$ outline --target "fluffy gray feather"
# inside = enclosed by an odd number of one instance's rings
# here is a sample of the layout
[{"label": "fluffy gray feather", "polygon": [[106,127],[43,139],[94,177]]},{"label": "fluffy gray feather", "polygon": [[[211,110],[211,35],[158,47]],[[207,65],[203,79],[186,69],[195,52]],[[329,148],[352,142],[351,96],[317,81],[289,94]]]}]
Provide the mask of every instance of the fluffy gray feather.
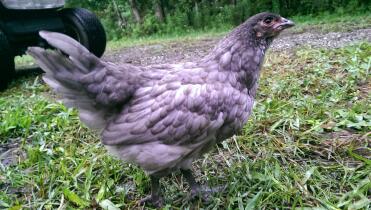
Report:
[{"label": "fluffy gray feather", "polygon": [[[119,66],[105,62],[96,57],[75,40],[59,33],[47,32],[40,32],[40,36],[46,40],[49,44],[60,51],[54,51],[33,47],[28,50],[29,54],[34,57],[42,69],[46,72],[43,78],[48,85],[60,94],[66,105],[79,109],[81,121],[90,127],[100,131],[102,142],[114,154],[126,161],[135,163],[151,174],[155,173],[170,172],[180,168],[189,169],[193,160],[199,157],[217,143],[230,137],[240,130],[246,122],[251,113],[258,84],[260,69],[264,59],[265,52],[274,37],[284,28],[284,19],[275,14],[263,13],[252,17],[229,34],[205,57],[190,63],[156,65],[143,67],[128,64]],[[268,26],[265,21],[268,16],[272,16],[276,22],[277,26]]]}]

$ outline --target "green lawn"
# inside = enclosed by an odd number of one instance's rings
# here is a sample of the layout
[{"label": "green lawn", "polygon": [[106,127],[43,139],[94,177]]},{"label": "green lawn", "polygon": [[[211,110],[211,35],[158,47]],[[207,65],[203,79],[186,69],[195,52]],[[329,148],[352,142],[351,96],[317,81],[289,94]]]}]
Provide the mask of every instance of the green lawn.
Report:
[{"label": "green lawn", "polygon": [[[333,14],[325,14],[314,16],[298,16],[290,17],[296,24],[295,28],[290,29],[291,33],[314,32],[322,33],[331,32],[339,32],[350,31],[363,28],[371,28],[371,14],[365,13],[345,14],[335,13]],[[157,34],[145,37],[124,37],[118,40],[113,40],[108,43],[108,48],[111,50],[116,50],[125,47],[130,47],[140,45],[163,43],[178,41],[182,41],[212,38],[220,38],[233,28],[231,25],[222,25],[218,28],[201,30],[197,30],[180,32],[174,32],[174,34],[158,35]]]},{"label": "green lawn", "polygon": [[[242,135],[227,141],[193,165],[200,182],[209,182],[211,186],[227,185],[225,192],[214,195],[212,202],[206,204],[199,201],[187,202],[188,188],[178,173],[162,180],[167,205],[165,209],[218,209],[356,209],[370,209],[371,177],[371,151],[370,147],[371,109],[370,83],[371,43],[357,43],[343,48],[330,50],[322,49],[300,49],[289,53],[281,52],[270,52],[267,57],[260,83],[258,98],[253,114],[244,128]],[[137,207],[137,201],[149,193],[149,180],[139,168],[133,165],[123,163],[108,155],[96,135],[80,123],[76,111],[65,107],[56,101],[56,97],[41,81],[40,77],[27,77],[15,81],[8,90],[0,94],[0,208],[21,209],[90,209],[96,207],[131,209]]]},{"label": "green lawn", "polygon": [[[204,204],[197,202],[190,204],[182,200],[187,194],[186,188],[179,176],[163,179],[167,203],[172,203],[171,207],[178,207],[182,209],[189,205],[195,205],[200,207],[247,208],[254,206],[258,208],[325,207],[329,209],[365,209],[370,206],[370,182],[371,166],[369,145],[371,120],[370,105],[370,79],[369,74],[371,45],[367,42],[341,49],[331,50],[305,49],[297,51],[292,55],[281,53],[269,53],[262,77],[258,100],[253,115],[244,129],[243,135],[230,140],[194,165],[201,182],[209,181],[211,185],[228,185],[224,194],[217,194],[211,204]],[[0,142],[13,148],[1,166],[0,183],[0,206],[17,208],[37,208],[54,209],[64,205],[70,208],[89,208],[108,200],[122,208],[130,208],[136,206],[136,201],[148,193],[149,185],[148,180],[141,170],[135,166],[122,163],[107,155],[96,135],[86,129],[79,121],[75,110],[68,109],[55,101],[54,96],[38,77],[22,79],[13,84],[11,88],[0,95]]]}]

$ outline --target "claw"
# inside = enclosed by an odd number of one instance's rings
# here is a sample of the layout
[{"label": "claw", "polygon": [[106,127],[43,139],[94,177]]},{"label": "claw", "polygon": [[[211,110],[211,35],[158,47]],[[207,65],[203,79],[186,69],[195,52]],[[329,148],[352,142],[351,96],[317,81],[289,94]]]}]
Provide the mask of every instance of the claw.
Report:
[{"label": "claw", "polygon": [[159,177],[157,177],[153,175],[151,175],[151,195],[150,195],[139,201],[139,205],[143,206],[147,204],[156,208],[159,208],[163,206],[164,202],[164,200],[161,194],[160,184],[159,181]]},{"label": "claw", "polygon": [[191,189],[190,198],[190,200],[193,200],[198,198],[202,200],[202,201],[206,203],[210,203],[212,200],[213,194],[223,192],[226,188],[226,186],[209,187],[205,186],[207,187],[202,187]]},{"label": "claw", "polygon": [[189,200],[194,200],[192,199],[198,198],[202,199],[203,202],[207,203],[211,202],[212,198],[212,196],[214,193],[223,192],[226,188],[226,186],[222,186],[216,187],[211,188],[207,186],[206,187],[202,187],[199,183],[197,183],[193,175],[192,176],[192,171],[189,169],[181,169],[181,172],[189,184],[191,189],[190,198]]},{"label": "claw", "polygon": [[151,195],[148,196],[142,199],[138,202],[140,206],[148,205],[152,206],[156,208],[160,208],[163,207],[164,203],[164,201],[162,197],[154,197]]}]

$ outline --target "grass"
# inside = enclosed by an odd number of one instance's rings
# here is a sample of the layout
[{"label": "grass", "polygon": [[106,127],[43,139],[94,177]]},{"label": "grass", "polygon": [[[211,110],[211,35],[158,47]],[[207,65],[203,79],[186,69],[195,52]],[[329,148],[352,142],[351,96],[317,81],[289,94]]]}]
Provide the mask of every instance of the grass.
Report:
[{"label": "grass", "polygon": [[127,47],[139,46],[141,45],[170,43],[175,42],[182,42],[191,40],[193,41],[205,39],[212,39],[219,38],[225,35],[229,31],[231,30],[231,27],[223,27],[217,30],[199,31],[190,31],[182,33],[173,34],[159,35],[154,35],[142,37],[125,37],[121,39],[117,40],[113,40],[108,42],[108,48],[112,51],[118,50]]},{"label": "grass", "polygon": [[371,27],[371,15],[368,13],[358,13],[356,12],[353,14],[336,12],[332,14],[326,13],[321,15],[313,16],[295,16],[291,18],[298,24],[293,30],[294,33],[300,33],[306,31],[313,31],[313,30],[321,32],[327,32],[338,31],[342,32],[347,31],[351,31],[356,29],[369,28]]},{"label": "grass", "polygon": [[[293,29],[290,29],[291,33],[302,33],[308,31],[324,32],[347,31],[364,28],[371,28],[371,15],[367,13],[344,14],[339,12],[332,14],[325,14],[314,16],[295,16],[290,18],[295,21],[296,25]],[[165,43],[181,42],[194,41],[206,39],[219,39],[231,30],[233,26],[225,25],[215,29],[199,30],[193,30],[181,32],[176,32],[173,34],[158,34],[141,37],[126,37],[116,40],[110,40],[107,44],[107,48],[109,52],[114,52],[123,48],[144,45],[167,44]],[[34,65],[33,59],[29,56],[18,57],[16,57],[16,66],[23,66]]]},{"label": "grass", "polygon": [[[298,16],[290,17],[297,25],[290,31],[293,33],[302,33],[307,31],[320,33],[342,31],[340,32],[351,31],[356,29],[369,28],[371,27],[371,15],[368,13],[359,13],[351,14],[338,12],[331,14],[325,13],[320,15],[312,16]],[[185,31],[183,32],[175,31],[174,34],[158,34],[141,37],[126,37],[116,40],[111,40],[108,44],[108,49],[113,50],[121,49],[124,47],[131,47],[141,45],[167,43],[177,41],[198,40],[202,39],[217,38],[224,36],[227,32],[231,30],[232,26],[228,25],[223,25],[218,28],[214,29]]]},{"label": "grass", "polygon": [[[193,164],[198,178],[201,182],[209,182],[211,186],[227,185],[226,191],[222,194],[216,194],[208,205],[199,201],[187,202],[187,188],[178,173],[162,180],[167,205],[164,209],[308,209],[370,209],[371,171],[370,129],[371,125],[370,88],[370,43],[361,43],[343,48],[330,50],[320,49],[300,49],[289,54],[282,52],[272,52],[268,54],[260,84],[260,90],[254,112],[244,129],[242,134],[225,142],[204,158]],[[7,91],[0,94],[0,190],[0,208],[19,209],[87,209],[99,207],[114,209],[126,209],[139,208],[135,202],[149,193],[149,180],[141,170],[134,165],[123,163],[108,155],[96,135],[80,123],[76,111],[68,108],[55,101],[55,97],[41,81],[39,77],[29,77],[15,81]]]}]

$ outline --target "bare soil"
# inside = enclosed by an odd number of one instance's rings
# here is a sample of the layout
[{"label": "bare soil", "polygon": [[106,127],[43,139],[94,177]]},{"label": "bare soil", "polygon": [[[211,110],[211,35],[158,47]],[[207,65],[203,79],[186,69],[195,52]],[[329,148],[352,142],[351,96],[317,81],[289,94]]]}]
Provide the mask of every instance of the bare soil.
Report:
[{"label": "bare soil", "polygon": [[[109,51],[104,55],[104,60],[117,64],[129,63],[141,65],[157,64],[162,63],[174,63],[192,61],[200,58],[206,55],[216,44],[222,37],[214,37],[212,38],[208,38],[189,41],[181,41],[167,42],[159,44],[144,45],[124,48],[114,51]],[[365,29],[358,29],[348,32],[335,32],[323,33],[316,31],[306,31],[302,33],[294,33],[289,31],[280,35],[272,44],[270,51],[278,51],[293,50],[305,46],[319,48],[338,48],[351,43],[362,41],[366,41],[371,42],[371,28],[367,28]],[[20,141],[16,139],[7,144],[0,146],[0,162],[4,165],[11,165],[16,164],[19,159],[24,156],[24,152],[20,151],[19,145]],[[33,70],[38,74],[42,72],[39,68],[28,70],[27,74]],[[26,71],[18,71],[18,76],[22,76]]]},{"label": "bare soil", "polygon": [[[174,63],[191,61],[204,56],[212,49],[221,38],[222,37],[216,37],[190,41],[182,41],[168,42],[159,44],[145,45],[124,48],[113,52],[108,52],[103,59],[117,64],[124,63],[128,63],[144,65],[163,63]],[[278,51],[291,50],[306,46],[306,47],[325,48],[338,48],[351,43],[362,41],[371,41],[371,28],[367,28],[365,29],[358,29],[348,32],[335,32],[323,33],[316,31],[309,31],[301,33],[296,33],[288,32],[280,35],[272,44],[270,51]]]}]

